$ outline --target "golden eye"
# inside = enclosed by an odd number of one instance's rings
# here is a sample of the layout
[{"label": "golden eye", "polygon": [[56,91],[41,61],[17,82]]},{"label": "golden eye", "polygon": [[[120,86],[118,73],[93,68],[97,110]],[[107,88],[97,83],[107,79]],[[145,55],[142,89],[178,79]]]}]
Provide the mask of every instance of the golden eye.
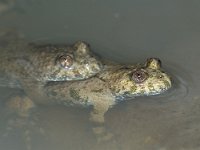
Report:
[{"label": "golden eye", "polygon": [[132,78],[135,82],[136,83],[141,83],[145,81],[148,77],[148,73],[143,69],[138,69],[134,71],[133,70],[132,77]]},{"label": "golden eye", "polygon": [[63,55],[59,57],[57,61],[58,61],[58,62],[61,66],[62,67],[64,68],[68,68],[72,66],[73,64],[73,60],[72,56],[68,55]]}]

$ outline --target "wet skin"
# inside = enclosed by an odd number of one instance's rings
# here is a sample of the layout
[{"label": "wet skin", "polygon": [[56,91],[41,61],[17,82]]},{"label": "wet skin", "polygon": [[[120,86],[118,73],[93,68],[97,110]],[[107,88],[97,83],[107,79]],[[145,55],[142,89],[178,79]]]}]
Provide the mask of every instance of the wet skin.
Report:
[{"label": "wet skin", "polygon": [[95,127],[92,128],[96,136],[98,141],[106,141],[112,138],[113,135],[111,133],[107,132],[103,125],[104,121],[104,114],[112,107],[120,101],[128,99],[132,99],[138,96],[145,96],[161,94],[171,88],[172,82],[170,76],[165,72],[161,68],[161,60],[154,58],[149,58],[144,64],[130,65],[104,64],[104,67],[101,72],[92,77],[88,79],[79,81],[57,82],[50,82],[41,88],[36,87],[35,90],[28,90],[31,91],[28,95],[31,98],[25,97],[22,99],[18,97],[6,102],[8,108],[18,114],[22,117],[29,117],[30,111],[35,105],[35,103],[40,104],[57,104],[70,105],[93,106],[93,109],[90,114],[90,121],[95,122]]},{"label": "wet skin", "polygon": [[[86,43],[78,42],[71,47],[51,45],[37,46],[33,44],[28,45],[30,52],[26,55],[17,53],[9,53],[12,55],[5,53],[8,58],[0,57],[2,58],[0,63],[1,69],[9,75],[20,80],[23,88],[28,97],[20,98],[22,97],[16,97],[11,99],[6,102],[7,107],[11,110],[15,112],[21,117],[29,117],[29,112],[35,105],[35,103],[50,104],[79,105],[86,106],[93,105],[93,110],[90,116],[90,120],[98,124],[104,123],[104,114],[114,105],[120,101],[140,96],[144,96],[160,94],[167,90],[172,86],[171,79],[161,68],[161,62],[159,59],[153,58],[148,59],[144,64],[132,65],[122,65],[105,63],[102,69],[101,63],[92,56]],[[100,128],[94,128],[95,134],[102,134],[104,129],[101,125]],[[24,47],[22,43],[18,45],[14,44],[16,48]],[[70,81],[64,82],[64,80],[82,80],[80,81]],[[47,82],[48,81],[63,81],[61,82]],[[7,48],[13,48],[12,45]],[[90,64],[88,67],[88,60]],[[28,80],[25,79],[29,76]]]},{"label": "wet skin", "polygon": [[95,76],[89,79],[81,81],[62,82],[56,83],[57,82],[52,82],[46,85],[43,90],[43,94],[44,92],[48,98],[46,103],[55,103],[67,105],[78,105],[87,106],[92,105],[93,109],[90,115],[90,121],[94,122],[96,125],[93,129],[98,141],[106,141],[112,138],[113,134],[106,131],[105,127],[103,126],[104,120],[104,114],[112,107],[120,101],[128,99],[132,99],[138,96],[145,96],[161,94],[171,88],[172,82],[170,76],[165,72],[161,68],[161,60],[154,58],[148,58],[145,64],[131,65],[124,65],[126,66],[118,65],[113,65],[105,64],[103,70]]},{"label": "wet skin", "polygon": [[43,83],[50,81],[60,81],[81,80],[86,79],[91,77],[98,73],[102,68],[102,64],[97,58],[91,51],[89,46],[86,42],[79,41],[70,46],[68,45],[45,45],[27,44],[24,40],[17,38],[11,38],[10,42],[6,42],[1,39],[0,44],[0,52],[1,50],[0,59],[0,70],[1,76],[3,75],[11,81],[17,81],[30,80],[37,81]]},{"label": "wet skin", "polygon": [[53,100],[57,103],[70,104],[76,104],[85,106],[90,105],[94,107],[91,113],[91,119],[92,121],[101,123],[104,122],[104,115],[107,110],[114,105],[119,101],[140,96],[156,95],[162,93],[170,88],[172,84],[171,79],[168,74],[164,72],[161,68],[161,60],[154,58],[149,58],[145,64],[124,66],[118,65],[105,65],[103,70],[98,74],[96,76],[86,80],[80,81],[64,82],[54,83],[56,82],[50,83],[44,87],[44,93],[46,93],[49,99]]}]

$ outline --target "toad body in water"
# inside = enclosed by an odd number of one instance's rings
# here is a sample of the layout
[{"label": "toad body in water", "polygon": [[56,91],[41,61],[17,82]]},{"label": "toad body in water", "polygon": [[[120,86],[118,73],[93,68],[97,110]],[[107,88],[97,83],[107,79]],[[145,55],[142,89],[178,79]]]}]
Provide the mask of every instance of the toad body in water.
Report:
[{"label": "toad body in water", "polygon": [[[80,41],[76,42],[72,45],[60,44],[45,44],[45,45],[29,43],[18,35],[15,31],[9,30],[4,32],[0,31],[0,86],[21,89],[21,91],[16,95],[11,94],[11,98],[2,100],[5,101],[5,110],[8,111],[9,116],[7,118],[8,122],[14,122],[9,124],[7,128],[19,126],[18,123],[22,124],[22,127],[29,124],[28,114],[29,110],[35,106],[35,102],[38,96],[37,95],[41,95],[42,90],[45,84],[50,81],[67,81],[80,80],[87,79],[95,75],[102,70],[102,64],[97,57],[93,53],[87,43]],[[9,119],[10,114],[14,114],[15,113],[20,117]],[[37,97],[35,100],[33,97]],[[30,99],[29,97],[33,98],[34,99]],[[20,94],[23,93],[23,96]]]},{"label": "toad body in water", "polygon": [[93,110],[90,114],[90,121],[101,126],[93,128],[95,134],[106,134],[98,130],[105,130],[102,126],[104,122],[104,114],[112,107],[120,101],[140,96],[145,96],[161,94],[166,91],[172,86],[172,82],[170,77],[167,73],[162,70],[161,65],[161,61],[156,58],[150,58],[143,64],[131,65],[103,64],[105,65],[101,72],[97,74],[93,77],[85,80],[80,81],[60,82],[49,82],[43,89],[43,93],[47,98],[45,103],[54,103],[68,105],[72,105],[93,106]]},{"label": "toad body in water", "polygon": [[[140,96],[145,96],[161,94],[171,88],[172,82],[170,77],[161,67],[161,61],[156,58],[149,58],[144,64],[130,65],[123,65],[101,61],[104,63],[102,68],[102,63],[97,60],[95,56],[91,55],[88,56],[88,48],[80,49],[80,47],[88,47],[83,43],[78,42],[73,46],[75,50],[82,51],[74,58],[78,58],[78,61],[72,59],[75,54],[74,50],[72,55],[56,55],[53,53],[50,58],[53,56],[53,66],[57,68],[57,65],[62,68],[68,69],[73,65],[72,62],[74,62],[75,66],[79,66],[71,72],[63,73],[58,73],[61,71],[56,71],[51,74],[52,68],[51,70],[52,65],[48,66],[52,59],[47,60],[44,66],[36,65],[34,72],[32,69],[32,63],[24,63],[28,60],[33,60],[37,62],[41,57],[43,62],[47,57],[43,57],[42,54],[34,58],[34,52],[31,57],[32,59],[16,59],[14,66],[11,64],[10,71],[21,80],[23,78],[23,89],[27,96],[20,98],[20,97],[9,100],[6,104],[9,109],[13,110],[21,116],[28,117],[31,109],[34,108],[35,104],[55,104],[72,105],[93,106],[93,110],[90,114],[90,120],[96,124],[100,125],[92,129],[96,135],[102,139],[109,139],[110,135],[106,135],[105,129],[102,126],[104,122],[104,114],[112,107],[120,101]],[[41,86],[40,86],[34,82],[27,82],[24,79],[24,65],[28,68],[29,72],[25,71],[25,75],[30,74],[35,81],[46,82]],[[55,53],[56,46],[38,47],[38,48],[43,50],[43,48],[53,50]],[[51,52],[46,51],[43,56],[51,54]],[[8,59],[7,63],[12,62],[12,59]],[[16,69],[16,65],[21,67]],[[62,51],[64,47],[60,47]],[[80,71],[84,69],[88,71]],[[90,63],[87,62],[91,59]],[[47,82],[48,81],[55,81],[53,82]]]},{"label": "toad body in water", "polygon": [[57,103],[70,104],[76,104],[85,106],[88,105],[93,105],[93,110],[91,113],[90,120],[95,122],[102,123],[104,122],[104,114],[112,107],[120,101],[139,96],[145,96],[161,94],[165,91],[169,89],[172,85],[171,79],[169,75],[161,69],[161,61],[156,58],[149,58],[144,64],[132,65],[113,65],[105,64],[103,70],[95,76],[89,79],[81,81],[77,81],[57,83],[49,83],[46,87],[45,85],[44,91],[50,99]]},{"label": "toad body in water", "polygon": [[23,81],[30,80],[37,81],[43,83],[50,81],[60,81],[79,80],[86,79],[93,76],[101,70],[101,63],[91,51],[87,43],[79,41],[72,45],[71,46],[63,44],[45,44],[47,45],[31,44],[27,43],[26,41],[18,37],[18,36],[8,32],[0,39],[0,52],[1,50],[0,59],[0,72],[1,76],[3,75],[11,81],[20,81],[23,85]]}]

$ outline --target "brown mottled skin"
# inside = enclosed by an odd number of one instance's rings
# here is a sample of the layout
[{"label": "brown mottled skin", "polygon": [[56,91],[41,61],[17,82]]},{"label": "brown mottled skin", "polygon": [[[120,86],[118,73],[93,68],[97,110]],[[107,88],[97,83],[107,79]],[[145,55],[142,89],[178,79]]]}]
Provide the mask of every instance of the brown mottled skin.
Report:
[{"label": "brown mottled skin", "polygon": [[[9,56],[6,50],[5,57],[1,57],[0,62],[1,69],[9,75],[13,76],[22,81],[23,88],[28,97],[16,97],[11,99],[6,102],[7,108],[17,113],[21,117],[27,118],[29,116],[29,112],[35,105],[35,103],[50,104],[54,103],[67,105],[69,104],[86,106],[91,105],[93,106],[93,110],[91,113],[90,120],[98,124],[98,123],[102,124],[104,121],[104,115],[108,110],[111,107],[119,101],[129,98],[133,98],[137,96],[152,95],[160,94],[167,90],[172,86],[171,79],[161,68],[161,61],[155,58],[151,58],[146,61],[145,64],[131,65],[122,65],[105,63],[102,70],[101,63],[90,54],[87,44],[82,42],[78,42],[71,47],[50,45],[42,46],[28,45],[28,53],[9,53]],[[109,139],[112,135],[105,133],[105,129],[101,126],[93,128],[94,132],[102,135],[103,140]],[[20,48],[24,48],[23,44],[16,45],[15,43],[7,48],[12,50],[14,45],[16,49]],[[71,54],[64,58],[70,59],[67,61],[59,56],[69,52]],[[30,83],[30,79],[26,80],[27,76],[35,81]],[[64,80],[80,80],[78,81],[70,81],[64,82]],[[47,81],[63,81],[61,82],[49,82],[45,84]],[[62,58],[59,61],[58,58]]]},{"label": "brown mottled skin", "polygon": [[104,122],[104,114],[107,110],[118,102],[127,98],[133,98],[137,96],[152,95],[160,94],[167,90],[171,87],[171,80],[169,76],[161,69],[161,63],[159,59],[151,58],[146,61],[145,65],[132,65],[128,66],[114,65],[105,65],[103,70],[98,74],[96,76],[86,80],[81,81],[63,82],[55,83],[51,83],[44,88],[44,93],[46,93],[50,99],[57,103],[70,104],[89,105],[93,105],[94,110],[91,114],[91,120],[95,122]]},{"label": "brown mottled skin", "polygon": [[113,135],[105,130],[103,125],[104,121],[104,115],[108,110],[110,108],[118,102],[129,98],[133,98],[139,96],[144,96],[160,94],[169,89],[172,85],[171,79],[168,74],[164,72],[161,68],[161,60],[154,58],[150,58],[144,64],[132,65],[127,65],[105,64],[101,72],[92,77],[88,79],[79,81],[57,82],[50,82],[41,88],[36,87],[35,90],[28,94],[31,98],[31,100],[26,97],[21,100],[18,97],[15,99],[7,102],[7,106],[13,110],[21,116],[29,116],[29,110],[35,106],[34,102],[35,103],[49,104],[78,105],[86,106],[93,105],[93,110],[90,115],[90,120],[96,124],[97,126],[93,128],[93,131],[97,137],[98,141],[105,141],[111,139]]},{"label": "brown mottled skin", "polygon": [[[29,44],[14,32],[11,30],[3,32],[2,33],[0,29],[0,86],[6,86],[23,89],[25,95],[13,97],[6,101],[5,105],[6,105],[5,109],[7,113],[5,114],[17,114],[18,117],[13,119],[13,118],[8,117],[8,125],[9,130],[16,127],[27,128],[24,126],[32,126],[29,120],[29,113],[34,107],[37,99],[33,99],[42,94],[42,90],[45,84],[50,81],[63,81],[82,80],[87,79],[91,77],[100,72],[102,68],[102,64],[97,58],[91,51],[89,46],[86,42],[79,41],[70,46],[66,45],[43,45]],[[30,139],[30,135],[27,135],[26,133],[29,133],[29,129],[25,129],[25,137],[27,149],[31,149]]]},{"label": "brown mottled skin", "polygon": [[93,76],[99,72],[102,68],[102,64],[91,51],[88,45],[84,42],[79,41],[71,46],[65,45],[45,45],[27,44],[27,42],[17,37],[13,38],[13,37],[9,39],[5,34],[2,38],[6,39],[0,39],[0,52],[1,50],[0,59],[0,75],[3,75],[11,81],[17,81],[29,80],[38,81],[42,83],[49,81],[60,81],[81,80],[86,79]]}]

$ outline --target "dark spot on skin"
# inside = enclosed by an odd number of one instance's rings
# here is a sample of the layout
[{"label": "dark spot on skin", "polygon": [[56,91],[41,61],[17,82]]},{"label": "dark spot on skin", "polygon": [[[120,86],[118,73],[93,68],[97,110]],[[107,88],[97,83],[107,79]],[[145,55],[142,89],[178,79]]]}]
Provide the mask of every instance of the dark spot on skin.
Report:
[{"label": "dark spot on skin", "polygon": [[160,59],[158,58],[153,58],[157,60],[160,66],[161,66],[162,63]]},{"label": "dark spot on skin", "polygon": [[100,93],[104,90],[102,89],[95,89],[90,91],[92,91],[93,92]]},{"label": "dark spot on skin", "polygon": [[128,96],[131,95],[130,91],[126,91],[125,93],[124,91],[124,96]]},{"label": "dark spot on skin", "polygon": [[127,70],[131,68],[127,66],[123,66],[123,67],[119,69],[124,69]]},{"label": "dark spot on skin", "polygon": [[97,76],[97,78],[104,82],[105,82],[107,81]]},{"label": "dark spot on skin", "polygon": [[157,78],[161,79],[165,76],[162,75],[158,75]]},{"label": "dark spot on skin", "polygon": [[137,87],[136,86],[132,86],[131,88],[131,92],[134,93],[137,89]]},{"label": "dark spot on skin", "polygon": [[[118,89],[115,87],[113,88],[115,89],[114,93],[119,93],[120,91],[120,89]],[[112,89],[111,88],[111,90],[112,90]]]},{"label": "dark spot on skin", "polygon": [[141,90],[140,93],[143,94],[146,92],[143,90]]},{"label": "dark spot on skin", "polygon": [[148,87],[150,90],[154,90],[154,88],[153,83],[148,83]]},{"label": "dark spot on skin", "polygon": [[74,70],[73,73],[76,78],[81,78],[82,76],[79,72],[78,70]]},{"label": "dark spot on skin", "polygon": [[170,85],[168,81],[164,80],[163,83],[164,81],[165,87],[170,87]]},{"label": "dark spot on skin", "polygon": [[57,70],[53,72],[51,72],[53,73],[49,75],[49,79],[52,79],[59,80],[60,77],[58,76],[60,71],[61,70]]},{"label": "dark spot on skin", "polygon": [[87,97],[83,99],[82,98],[81,104],[82,102],[83,106],[87,107],[91,105],[89,102],[89,98]]},{"label": "dark spot on skin", "polygon": [[70,96],[76,100],[80,100],[80,97],[78,93],[75,89],[71,88],[70,89]]}]

